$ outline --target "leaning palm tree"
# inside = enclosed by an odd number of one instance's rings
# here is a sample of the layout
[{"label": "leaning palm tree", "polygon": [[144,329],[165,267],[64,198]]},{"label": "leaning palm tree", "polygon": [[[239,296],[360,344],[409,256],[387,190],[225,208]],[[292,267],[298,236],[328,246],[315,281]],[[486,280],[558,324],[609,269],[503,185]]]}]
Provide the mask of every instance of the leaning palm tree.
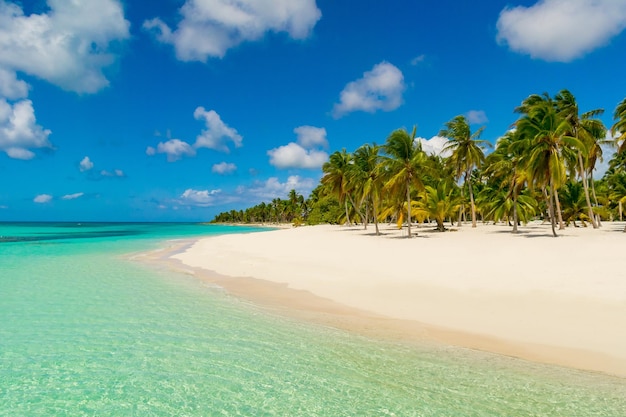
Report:
[{"label": "leaning palm tree", "polygon": [[592,207],[590,197],[588,179],[593,169],[589,167],[591,162],[595,165],[595,161],[599,148],[598,141],[605,136],[606,130],[602,122],[596,118],[602,114],[605,110],[601,109],[593,110],[580,115],[577,102],[572,93],[565,89],[559,92],[555,98],[555,104],[560,116],[567,120],[570,127],[570,131],[567,135],[577,138],[584,147],[574,150],[576,170],[581,179],[583,187],[587,210],[587,216],[594,229],[598,227]]},{"label": "leaning palm tree", "polygon": [[445,124],[446,128],[440,131],[439,135],[449,138],[449,143],[444,149],[444,151],[451,151],[450,162],[455,168],[457,179],[464,175],[464,181],[468,188],[471,207],[472,223],[472,227],[476,227],[476,209],[474,199],[471,177],[471,173],[474,168],[480,168],[485,159],[485,156],[481,146],[489,142],[479,139],[484,127],[479,128],[476,132],[472,133],[468,122],[465,116],[460,115]]},{"label": "leaning palm tree", "polygon": [[614,118],[615,122],[611,129],[612,134],[615,139],[615,143],[618,147],[618,153],[626,152],[626,97],[618,105],[615,110],[614,114]]},{"label": "leaning palm tree", "polygon": [[348,202],[350,190],[348,176],[348,172],[352,163],[352,155],[348,153],[343,148],[342,151],[336,151],[330,155],[329,159],[330,160],[323,164],[322,170],[324,174],[320,182],[325,186],[328,187],[331,192],[336,195],[340,202],[344,205],[346,216],[346,222],[349,226],[351,224],[350,220]]},{"label": "leaning palm tree", "polygon": [[411,194],[413,187],[419,190],[424,190],[422,176],[427,168],[427,157],[421,147],[421,142],[415,140],[416,132],[415,126],[410,134],[406,129],[399,129],[392,132],[387,139],[384,148],[386,155],[382,157],[384,173],[387,179],[384,188],[392,193],[405,195],[407,204],[406,205],[408,230],[408,237],[412,237],[411,230],[411,223],[412,219],[411,212],[412,207]]}]

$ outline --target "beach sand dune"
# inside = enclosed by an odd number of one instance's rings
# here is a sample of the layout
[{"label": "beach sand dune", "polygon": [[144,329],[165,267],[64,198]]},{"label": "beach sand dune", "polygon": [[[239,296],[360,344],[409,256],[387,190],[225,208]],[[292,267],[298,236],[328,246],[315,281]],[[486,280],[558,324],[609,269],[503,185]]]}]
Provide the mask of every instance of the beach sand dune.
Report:
[{"label": "beach sand dune", "polygon": [[247,234],[225,235],[200,239],[183,252],[172,256],[187,266],[215,272],[213,280],[232,292],[262,304],[286,307],[290,311],[304,312],[327,323],[380,335],[391,335],[405,339],[430,338],[446,343],[519,357],[531,360],[626,376],[626,234],[622,233],[624,223],[607,223],[600,229],[569,227],[554,239],[547,224],[532,223],[513,236],[505,225],[464,226],[455,231],[439,233],[426,226],[417,228],[419,235],[409,240],[404,231],[388,225],[381,226],[382,236],[375,236],[373,227],[314,226]]}]

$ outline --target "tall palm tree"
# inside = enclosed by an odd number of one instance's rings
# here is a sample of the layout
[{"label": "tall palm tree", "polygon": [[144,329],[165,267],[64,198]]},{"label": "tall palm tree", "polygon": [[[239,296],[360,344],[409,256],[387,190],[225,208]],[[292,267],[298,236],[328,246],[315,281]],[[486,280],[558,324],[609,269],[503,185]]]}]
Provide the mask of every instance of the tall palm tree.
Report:
[{"label": "tall palm tree", "polygon": [[360,197],[359,207],[365,202],[365,206],[364,227],[367,228],[370,208],[375,223],[376,235],[380,235],[378,223],[378,208],[380,200],[380,193],[382,185],[382,180],[379,151],[380,147],[376,145],[365,144],[358,148],[354,153],[354,163],[349,171],[349,178]]},{"label": "tall palm tree", "polygon": [[592,161],[595,166],[598,150],[600,149],[598,141],[605,136],[606,129],[601,121],[595,118],[603,113],[604,109],[599,109],[593,110],[580,115],[578,105],[575,98],[572,93],[565,89],[559,92],[555,98],[555,103],[560,116],[566,119],[571,128],[567,135],[577,138],[582,143],[583,147],[574,151],[576,159],[577,171],[581,179],[585,196],[588,218],[594,229],[598,227],[591,205],[589,189],[588,178],[594,167],[590,167]]},{"label": "tall palm tree", "polygon": [[[495,150],[486,159],[486,165],[484,169],[484,174],[491,179],[494,186],[486,189],[482,199],[487,205],[487,214],[494,216],[494,205],[485,197],[494,192],[496,197],[505,199],[498,206],[507,214],[506,206],[510,204],[513,227],[512,233],[518,233],[518,224],[521,217],[528,218],[527,213],[531,212],[530,207],[535,205],[530,197],[524,197],[524,216],[521,216],[518,199],[528,181],[528,175],[521,165],[521,161],[529,146],[529,141],[521,137],[518,130],[510,130],[497,141]],[[507,190],[502,197],[501,192],[495,191],[494,187],[502,191]]]},{"label": "tall palm tree", "polygon": [[555,229],[555,204],[559,209],[557,189],[566,181],[566,169],[562,153],[563,148],[579,149],[583,147],[579,140],[566,134],[571,131],[571,127],[566,119],[560,116],[552,102],[548,100],[541,100],[526,108],[527,114],[517,121],[516,125],[521,137],[530,141],[529,153],[523,159],[532,184],[549,188],[548,204],[550,215],[553,236],[557,236]]},{"label": "tall palm tree", "polygon": [[351,154],[347,153],[345,149],[341,151],[336,151],[330,155],[329,159],[330,160],[323,164],[322,170],[324,174],[321,180],[322,184],[328,187],[332,193],[336,195],[340,202],[340,203],[344,204],[346,216],[346,222],[349,226],[351,224],[349,215],[348,200],[350,191],[348,174],[353,158]]},{"label": "tall palm tree", "polygon": [[454,118],[445,124],[446,128],[440,131],[439,135],[449,138],[449,143],[444,149],[444,151],[452,151],[449,161],[455,167],[457,180],[464,176],[464,184],[468,187],[471,207],[472,223],[472,227],[476,227],[476,209],[474,199],[471,177],[471,173],[474,168],[480,168],[486,158],[481,146],[489,142],[478,139],[485,127],[482,127],[472,133],[468,122],[465,116],[459,115]]},{"label": "tall palm tree", "polygon": [[618,147],[618,153],[626,152],[626,97],[618,105],[615,110],[614,114],[614,118],[615,122],[611,128],[612,134],[615,139],[615,143]]},{"label": "tall palm tree", "polygon": [[412,207],[411,196],[412,187],[422,191],[424,187],[422,176],[427,168],[427,157],[421,147],[421,142],[415,140],[416,134],[416,128],[415,126],[410,134],[406,129],[399,129],[392,132],[387,139],[384,148],[386,154],[383,158],[385,173],[388,179],[384,187],[393,193],[405,194],[406,198],[407,221],[408,227],[408,237],[412,237],[411,230],[411,223],[412,219],[411,212]]}]

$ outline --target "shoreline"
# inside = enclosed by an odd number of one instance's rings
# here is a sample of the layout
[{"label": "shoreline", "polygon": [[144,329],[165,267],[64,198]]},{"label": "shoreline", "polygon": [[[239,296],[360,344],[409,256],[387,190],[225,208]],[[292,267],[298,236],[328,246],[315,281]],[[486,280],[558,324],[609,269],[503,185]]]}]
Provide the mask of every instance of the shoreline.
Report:
[{"label": "shoreline", "polygon": [[[433,233],[423,227],[418,227],[419,237],[410,241],[402,238],[402,231],[382,226],[385,236],[373,237],[373,230],[363,231],[362,227],[316,226],[204,238],[180,244],[177,250],[164,251],[159,256],[171,265],[221,287],[233,295],[288,316],[359,333],[366,336],[410,342],[432,341],[534,361],[626,377],[626,338],[620,330],[626,327],[626,274],[618,269],[619,257],[608,263],[606,258],[598,259],[596,265],[571,267],[584,255],[595,260],[602,251],[610,260],[623,246],[622,223],[608,223],[600,230],[566,229],[557,244],[549,234],[549,225],[533,224],[522,228],[521,235],[510,235],[508,227],[481,225],[476,229],[466,226],[455,232]],[[530,277],[522,271],[535,260],[526,258],[529,251],[541,260],[551,251],[570,258],[569,267],[560,268],[552,262],[541,261],[536,267],[539,277]],[[500,276],[507,266],[501,259],[512,246],[518,256],[508,260],[508,278]],[[393,261],[411,252],[416,259],[405,269]],[[459,253],[468,243],[482,255]],[[600,276],[584,278],[589,271]],[[606,272],[617,276],[601,278]],[[505,245],[516,238],[515,245]]]}]

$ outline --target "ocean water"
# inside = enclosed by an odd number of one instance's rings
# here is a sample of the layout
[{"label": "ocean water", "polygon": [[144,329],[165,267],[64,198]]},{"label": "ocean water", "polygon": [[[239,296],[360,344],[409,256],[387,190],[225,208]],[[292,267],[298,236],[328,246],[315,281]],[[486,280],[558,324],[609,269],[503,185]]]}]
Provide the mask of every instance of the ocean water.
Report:
[{"label": "ocean water", "polygon": [[165,240],[223,233],[249,233],[258,229],[184,224],[0,224],[0,416],[400,416],[453,417],[626,416],[626,379],[544,365],[458,348],[428,344],[413,346],[370,339],[331,328],[278,317],[185,274],[155,268],[130,260],[126,254],[163,247]]}]

